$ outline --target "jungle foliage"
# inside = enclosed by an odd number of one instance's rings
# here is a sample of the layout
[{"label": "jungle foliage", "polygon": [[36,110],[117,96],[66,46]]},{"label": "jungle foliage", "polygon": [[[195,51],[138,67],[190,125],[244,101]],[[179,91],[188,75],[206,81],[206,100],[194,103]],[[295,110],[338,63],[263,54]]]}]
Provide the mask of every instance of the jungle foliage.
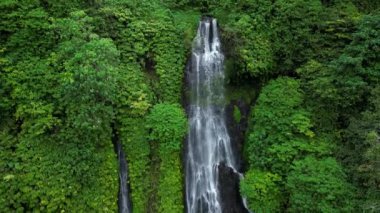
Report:
[{"label": "jungle foliage", "polygon": [[[129,181],[134,212],[183,212],[183,170],[181,161],[182,143],[186,134],[186,117],[181,105],[184,72],[198,22],[202,14],[218,18],[226,58],[227,86],[237,92],[230,98],[245,102],[251,107],[244,147],[244,158],[247,163],[245,179],[241,181],[240,191],[247,199],[250,210],[258,212],[379,212],[380,206],[380,2],[368,0],[105,0],[66,1],[54,0],[2,0],[0,7],[0,212],[94,212],[115,212],[117,208],[118,180],[118,165],[112,142],[113,133],[119,133],[129,164]],[[246,121],[238,106],[233,107],[234,122]]]},{"label": "jungle foliage", "polygon": [[[69,211],[82,212],[97,211],[114,213],[117,209],[118,177],[118,166],[112,143],[113,132],[119,133],[129,164],[129,181],[132,192],[132,204],[135,212],[146,212],[157,206],[153,211],[165,212],[169,209],[183,209],[180,149],[186,128],[183,112],[178,105],[169,105],[179,103],[187,54],[200,16],[198,12],[188,11],[172,13],[165,4],[155,1],[18,1],[9,0],[0,2],[1,23],[0,28],[1,45],[0,52],[1,138],[0,155],[1,163],[0,206],[0,212],[46,211],[51,212]],[[152,107],[161,102],[170,104],[157,113],[165,112],[153,129],[160,130],[159,122],[165,123],[168,119],[180,116],[175,122],[182,122],[177,137],[162,141],[160,152],[152,152],[153,142],[160,138],[148,137],[149,129],[145,124],[152,124],[155,106],[147,123],[146,118]],[[152,168],[159,168],[160,179],[158,188],[150,187],[152,179],[150,175]],[[157,205],[150,203],[148,194],[158,194]],[[163,162],[156,165],[155,158]],[[166,147],[176,147],[172,151]],[[177,114],[170,114],[174,109]]]}]

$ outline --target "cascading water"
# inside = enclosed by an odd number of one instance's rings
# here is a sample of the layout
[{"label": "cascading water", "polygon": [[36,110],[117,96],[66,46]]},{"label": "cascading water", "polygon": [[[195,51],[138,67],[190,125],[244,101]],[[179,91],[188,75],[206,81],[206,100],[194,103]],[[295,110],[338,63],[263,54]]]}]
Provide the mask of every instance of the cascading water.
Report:
[{"label": "cascading water", "polygon": [[120,213],[131,213],[131,209],[129,200],[128,179],[128,169],[124,151],[120,142],[116,142],[116,149],[118,158],[119,166],[119,183],[120,185],[118,202],[119,210]]},{"label": "cascading water", "polygon": [[224,92],[224,72],[223,68],[224,56],[221,50],[221,45],[218,34],[217,23],[215,19],[205,18],[200,22],[197,34],[194,40],[191,62],[187,72],[190,92],[189,119],[190,127],[187,143],[186,170],[186,190],[187,212],[192,213],[204,213],[208,212],[217,213],[222,213],[222,208],[219,188],[218,175],[219,165],[223,164],[231,168],[236,172],[236,165],[231,146],[230,139],[226,126],[224,107],[225,103]]}]

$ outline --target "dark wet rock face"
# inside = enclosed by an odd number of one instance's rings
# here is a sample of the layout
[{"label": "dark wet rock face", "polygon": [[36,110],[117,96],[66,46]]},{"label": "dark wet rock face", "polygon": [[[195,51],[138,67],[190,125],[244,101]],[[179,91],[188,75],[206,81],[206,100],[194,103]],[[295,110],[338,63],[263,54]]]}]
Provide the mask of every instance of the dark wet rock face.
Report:
[{"label": "dark wet rock face", "polygon": [[[245,168],[245,164],[243,160],[243,148],[245,139],[245,135],[248,125],[248,118],[250,110],[250,104],[244,101],[240,100],[232,100],[226,107],[226,122],[228,130],[231,140],[231,144],[234,154],[236,157],[237,164],[237,168],[239,172],[243,172]],[[241,114],[241,118],[239,123],[236,122],[233,115],[235,105],[239,109]]]},{"label": "dark wet rock face", "polygon": [[[245,139],[245,135],[248,125],[248,118],[250,110],[250,104],[245,102],[241,100],[234,100],[229,103],[226,107],[226,122],[228,130],[231,140],[231,145],[236,159],[238,172],[243,172],[246,166],[243,159],[243,148]],[[220,164],[219,167],[219,181],[220,185],[219,189],[221,194],[221,201],[222,205],[223,213],[248,213],[247,209],[245,208],[240,194],[239,187],[240,177],[238,173],[231,168],[224,164]],[[236,122],[233,115],[234,109],[235,106],[239,108],[241,115],[240,122]]]},{"label": "dark wet rock face", "polygon": [[220,191],[222,208],[222,212],[225,213],[248,213],[248,212],[245,208],[242,201],[239,190],[239,182],[240,178],[238,173],[236,173],[233,169],[229,167],[224,164],[222,164],[218,167],[219,171],[219,175]]}]

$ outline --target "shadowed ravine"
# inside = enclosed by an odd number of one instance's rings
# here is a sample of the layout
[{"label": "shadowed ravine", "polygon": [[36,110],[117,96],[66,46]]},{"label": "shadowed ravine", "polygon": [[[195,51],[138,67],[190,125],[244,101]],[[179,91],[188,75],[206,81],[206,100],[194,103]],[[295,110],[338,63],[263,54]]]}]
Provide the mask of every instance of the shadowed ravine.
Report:
[{"label": "shadowed ravine", "polygon": [[[221,50],[221,45],[218,33],[217,23],[215,19],[209,18],[203,18],[199,25],[197,35],[194,40],[192,55],[187,74],[188,87],[190,93],[188,110],[189,118],[189,132],[187,140],[186,169],[186,204],[188,213],[200,213],[245,212],[241,199],[238,193],[234,193],[238,199],[231,198],[237,203],[228,206],[229,210],[225,209],[224,199],[221,192],[226,189],[224,185],[232,185],[235,192],[238,190],[238,182],[241,176],[237,169],[236,157],[232,149],[230,137],[227,131],[225,113],[224,80],[224,56]],[[220,178],[222,173],[226,178]]]}]

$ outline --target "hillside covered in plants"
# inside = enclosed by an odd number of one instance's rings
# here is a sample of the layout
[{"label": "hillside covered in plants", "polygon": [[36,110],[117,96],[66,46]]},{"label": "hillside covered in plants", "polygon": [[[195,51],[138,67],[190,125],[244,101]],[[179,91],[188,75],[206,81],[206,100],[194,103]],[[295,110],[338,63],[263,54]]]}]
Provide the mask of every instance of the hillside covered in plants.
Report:
[{"label": "hillside covered in plants", "polygon": [[[236,187],[242,197],[246,199],[246,208],[253,212],[380,212],[380,1],[373,0],[78,0],[0,0],[0,212],[117,212],[119,195],[119,168],[116,145],[121,142],[128,164],[128,185],[131,208],[134,213],[176,213],[189,212],[186,203],[185,163],[189,121],[188,116],[189,95],[186,72],[191,66],[190,61],[199,23],[207,16],[217,19],[224,60],[226,118],[230,137],[238,155],[240,172],[244,175]],[[233,213],[237,211],[222,209],[226,213]]]}]

